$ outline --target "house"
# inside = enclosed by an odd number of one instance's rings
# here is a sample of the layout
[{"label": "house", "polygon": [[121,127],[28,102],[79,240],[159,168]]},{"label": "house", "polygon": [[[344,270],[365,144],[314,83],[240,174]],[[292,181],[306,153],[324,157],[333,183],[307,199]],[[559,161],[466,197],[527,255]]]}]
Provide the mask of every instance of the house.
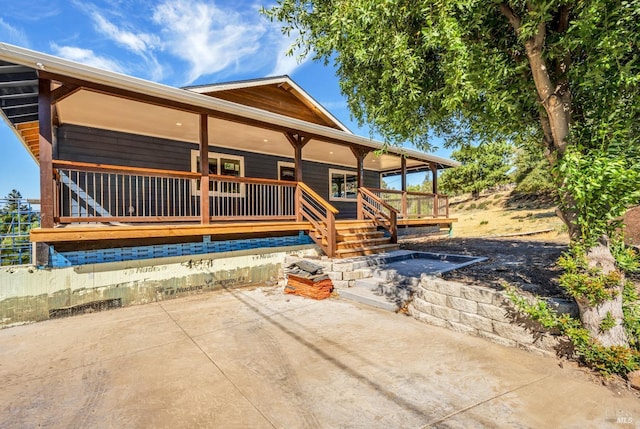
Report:
[{"label": "house", "polygon": [[[41,190],[41,226],[31,232],[38,266],[56,267],[262,247],[315,243],[328,255],[337,258],[393,249],[399,233],[449,227],[454,220],[449,217],[447,196],[437,194],[437,170],[456,166],[457,162],[416,151],[393,147],[354,134],[287,76],[184,88],[176,88],[87,66],[0,42],[0,107],[4,118],[39,165]],[[433,193],[406,192],[406,174],[412,171],[432,171]],[[402,190],[382,189],[382,177],[395,174],[402,176]]]}]

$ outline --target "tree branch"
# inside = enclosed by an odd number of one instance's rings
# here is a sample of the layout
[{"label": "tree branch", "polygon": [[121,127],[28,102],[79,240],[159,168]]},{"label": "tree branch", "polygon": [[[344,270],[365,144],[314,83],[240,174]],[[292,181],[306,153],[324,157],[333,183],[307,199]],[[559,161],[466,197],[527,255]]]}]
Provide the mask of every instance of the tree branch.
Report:
[{"label": "tree branch", "polygon": [[499,6],[501,13],[507,18],[509,22],[517,33],[519,32],[521,25],[521,19],[517,16],[513,10],[509,5],[505,3],[501,3]]}]

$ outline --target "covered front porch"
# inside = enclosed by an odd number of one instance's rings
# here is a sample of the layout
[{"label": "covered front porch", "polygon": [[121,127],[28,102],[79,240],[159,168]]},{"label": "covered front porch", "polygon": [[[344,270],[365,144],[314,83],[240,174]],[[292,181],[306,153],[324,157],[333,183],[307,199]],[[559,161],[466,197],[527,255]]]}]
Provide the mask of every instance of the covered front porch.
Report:
[{"label": "covered front porch", "polygon": [[[353,134],[287,77],[232,84],[180,89],[104,71],[4,44],[0,48],[0,68],[2,113],[40,167],[41,199],[41,227],[32,231],[32,240],[38,244],[37,265],[49,265],[50,247],[92,249],[149,244],[272,237],[304,233],[329,256],[338,256],[344,248],[365,250],[367,242],[379,245],[397,243],[398,227],[410,225],[450,225],[447,197],[437,192],[437,170],[457,165],[452,161],[403,148],[391,147]],[[424,168],[433,174],[433,193],[407,192],[406,172]],[[400,190],[383,189],[382,175],[396,173],[403,178]],[[345,246],[345,236],[355,239]]]}]

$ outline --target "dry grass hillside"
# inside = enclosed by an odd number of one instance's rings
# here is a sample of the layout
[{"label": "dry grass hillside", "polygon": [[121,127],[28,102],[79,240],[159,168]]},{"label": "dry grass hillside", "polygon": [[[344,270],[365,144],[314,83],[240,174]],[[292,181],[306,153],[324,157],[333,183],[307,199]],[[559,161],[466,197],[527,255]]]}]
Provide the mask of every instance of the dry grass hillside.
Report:
[{"label": "dry grass hillside", "polygon": [[451,200],[450,211],[450,216],[459,219],[453,225],[453,237],[491,237],[518,236],[535,238],[540,240],[568,242],[568,237],[564,223],[556,216],[554,203],[549,197],[516,195],[509,190],[483,195],[474,200],[469,196],[456,197]]}]

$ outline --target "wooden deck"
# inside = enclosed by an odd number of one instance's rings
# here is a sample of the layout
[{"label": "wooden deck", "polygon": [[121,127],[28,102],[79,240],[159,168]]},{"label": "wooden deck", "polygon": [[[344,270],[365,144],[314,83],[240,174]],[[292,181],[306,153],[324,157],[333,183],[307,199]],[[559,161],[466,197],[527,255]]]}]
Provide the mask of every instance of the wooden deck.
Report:
[{"label": "wooden deck", "polygon": [[309,231],[310,227],[310,222],[279,221],[277,222],[241,222],[210,224],[200,224],[186,225],[182,224],[132,225],[106,225],[102,224],[89,226],[79,225],[51,228],[36,228],[31,231],[30,238],[31,242],[44,242],[48,243],[82,241],[118,240],[135,239],[148,239],[174,237],[217,236],[225,236],[247,234],[262,234],[290,232]]},{"label": "wooden deck", "polygon": [[457,222],[458,218],[422,218],[416,219],[408,218],[406,219],[398,219],[396,224],[400,227],[415,227],[422,226],[439,225],[443,225],[450,226],[453,222]]},{"label": "wooden deck", "polygon": [[[267,234],[271,233],[280,235],[287,232],[296,233],[300,231],[308,232],[313,228],[309,222],[284,221],[271,221],[269,222],[235,222],[207,224],[166,224],[144,225],[137,224],[125,225],[109,225],[105,224],[83,225],[71,225],[52,228],[36,228],[31,231],[30,238],[32,242],[38,242],[55,243],[60,242],[141,239],[153,239],[157,238],[207,236],[218,237],[249,234]],[[448,225],[458,220],[454,218],[426,218],[422,219],[398,219],[398,227],[413,226]],[[355,221],[335,221],[338,223]]]}]

